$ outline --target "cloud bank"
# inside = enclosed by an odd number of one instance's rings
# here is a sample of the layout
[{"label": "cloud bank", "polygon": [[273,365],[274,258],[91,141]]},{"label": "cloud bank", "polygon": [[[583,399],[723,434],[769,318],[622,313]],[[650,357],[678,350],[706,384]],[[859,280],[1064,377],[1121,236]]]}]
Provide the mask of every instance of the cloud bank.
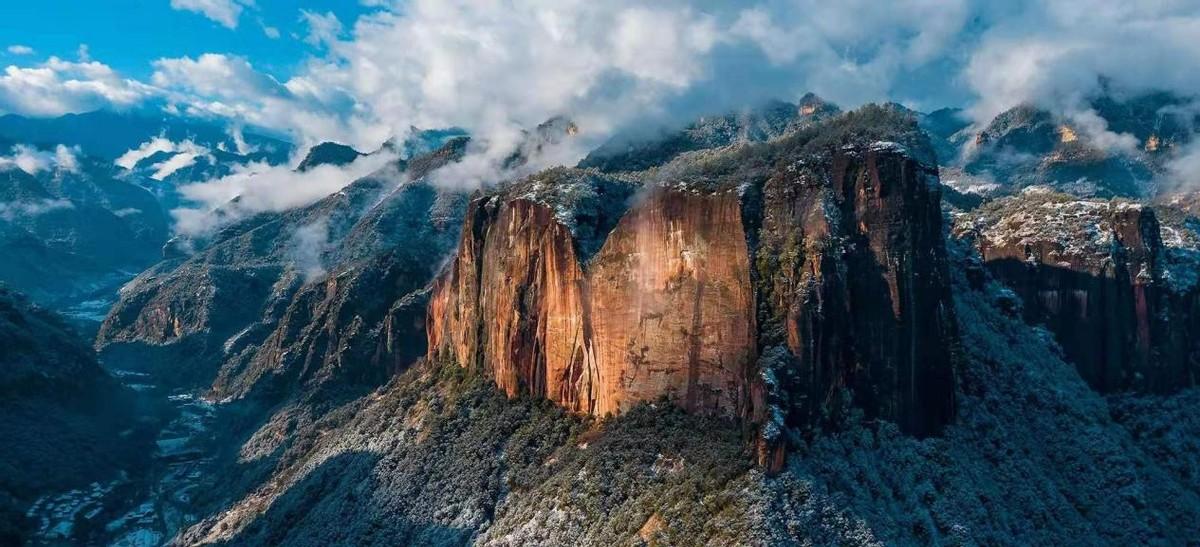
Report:
[{"label": "cloud bank", "polygon": [[[557,115],[575,120],[581,133],[548,157],[569,164],[622,126],[687,119],[772,98],[795,99],[808,90],[847,107],[875,101],[896,101],[920,110],[962,105],[979,124],[1017,103],[1031,103],[1064,113],[1078,129],[1106,148],[1130,149],[1138,144],[1129,137],[1111,131],[1085,100],[1102,89],[1119,96],[1161,89],[1193,98],[1200,89],[1200,2],[1189,0],[899,0],[884,3],[871,0],[744,0],[726,3],[713,0],[371,0],[369,12],[353,21],[342,21],[331,13],[297,10],[311,54],[287,76],[265,72],[250,59],[223,51],[155,60],[151,77],[144,82],[124,78],[99,61],[50,59],[40,64],[7,67],[0,79],[0,111],[44,116],[159,100],[176,112],[229,120],[229,125],[265,128],[285,133],[302,146],[336,140],[366,151],[412,128],[462,127],[474,136],[472,155],[443,175],[471,184],[496,175],[497,166],[531,128]],[[246,0],[171,0],[174,8],[198,12],[232,29],[253,3]],[[192,189],[195,199],[206,206],[254,186],[241,173]],[[276,175],[248,166],[246,172],[257,170],[269,189]],[[317,188],[338,188],[341,183],[316,182]]]},{"label": "cloud bank", "polygon": [[925,111],[944,106],[967,106],[978,121],[1025,101],[1073,112],[1081,125],[1093,123],[1080,101],[1102,85],[1123,94],[1159,88],[1190,95],[1200,88],[1200,72],[1186,60],[1200,56],[1200,4],[1191,1],[1027,0],[999,3],[976,0],[903,0],[887,3],[868,1],[767,0],[726,3],[678,0],[590,2],[581,0],[541,1],[413,0],[386,4],[352,22],[339,21],[330,13],[302,12],[314,53],[302,69],[282,82],[258,72],[248,60],[221,54],[158,61],[154,84],[182,93],[177,98],[195,111],[231,117],[292,133],[301,141],[338,140],[365,149],[410,127],[460,127],[498,142],[558,114],[577,120],[585,138],[599,138],[620,125],[653,117],[688,117],[776,97],[788,99],[810,91],[847,106],[890,99]]}]

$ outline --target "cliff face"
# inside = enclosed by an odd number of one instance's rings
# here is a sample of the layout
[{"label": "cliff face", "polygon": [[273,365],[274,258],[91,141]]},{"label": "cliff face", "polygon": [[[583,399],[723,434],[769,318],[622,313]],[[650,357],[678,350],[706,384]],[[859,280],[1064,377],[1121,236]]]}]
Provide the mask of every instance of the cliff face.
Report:
[{"label": "cliff face", "polygon": [[[1183,236],[1195,237],[1186,226],[1161,226],[1155,211],[1147,206],[1118,201],[1080,200],[1035,189],[1015,197],[998,200],[958,219],[955,232],[974,239],[987,267],[1021,297],[1025,319],[1046,325],[1057,337],[1067,357],[1093,387],[1105,393],[1129,389],[1162,393],[1193,385],[1200,348],[1195,341],[1197,292],[1188,270],[1196,267],[1187,257],[1195,253]],[[1164,231],[1175,236],[1170,246],[1163,240]]]},{"label": "cliff face", "polygon": [[801,165],[773,176],[764,187],[765,218],[758,260],[762,312],[765,317],[764,343],[785,345],[795,357],[794,387],[787,390],[794,422],[816,422],[834,406],[844,405],[843,390],[868,413],[899,423],[903,429],[920,434],[934,433],[953,416],[953,358],[956,342],[951,312],[935,170],[907,157],[903,150],[892,146],[878,146],[862,151],[839,151],[828,165]]},{"label": "cliff face", "polygon": [[755,350],[747,249],[738,200],[734,195],[698,196],[664,189],[646,197],[624,215],[585,270],[570,230],[556,219],[550,206],[525,199],[485,198],[472,204],[458,258],[436,284],[428,318],[431,356],[453,358],[460,364],[483,367],[510,396],[523,393],[546,397],[574,411],[602,415],[626,410],[634,403],[666,396],[699,413],[743,414],[748,406],[748,368]]},{"label": "cliff face", "polygon": [[[571,410],[598,415],[628,411],[636,403],[666,398],[691,412],[807,426],[820,424],[852,403],[915,434],[933,434],[954,415],[954,335],[935,170],[914,159],[903,144],[829,139],[836,126],[768,143],[686,156],[632,182],[638,192],[607,175],[579,170],[545,173],[475,200],[468,213],[458,254],[434,285],[428,317],[429,357],[484,373],[511,396],[526,394],[548,398]],[[611,204],[601,215],[594,210],[597,202]]]}]

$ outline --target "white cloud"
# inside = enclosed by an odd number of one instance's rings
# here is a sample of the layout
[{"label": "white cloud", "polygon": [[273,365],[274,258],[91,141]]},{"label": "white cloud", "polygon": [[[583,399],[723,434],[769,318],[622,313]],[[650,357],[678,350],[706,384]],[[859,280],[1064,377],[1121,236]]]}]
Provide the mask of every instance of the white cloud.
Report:
[{"label": "white cloud", "polygon": [[208,154],[208,149],[201,147],[196,147],[193,149],[184,151],[174,155],[167,159],[152,166],[155,171],[151,176],[152,179],[161,181],[162,180],[179,170],[194,165],[199,157],[203,156]]},{"label": "white cloud", "polygon": [[302,274],[306,282],[310,282],[322,279],[328,274],[324,264],[323,255],[329,248],[329,232],[327,219],[322,219],[300,227],[295,231],[290,255],[295,266]]},{"label": "white cloud", "polygon": [[236,99],[284,94],[285,89],[271,77],[255,70],[245,58],[220,54],[206,53],[194,59],[189,57],[156,60],[153,64],[156,69],[152,76],[151,80],[155,85],[166,88],[180,89],[203,96],[227,99]]},{"label": "white cloud", "polygon": [[7,66],[0,78],[0,112],[9,112],[37,116],[56,116],[68,113],[86,112],[107,106],[124,107],[131,106],[156,93],[151,87],[136,81],[123,78],[106,65],[98,62],[71,62],[52,57],[40,65],[29,67]]},{"label": "white cloud", "polygon": [[14,55],[31,55],[35,52],[31,47],[25,45],[15,44],[7,47],[7,53]]},{"label": "white cloud", "polygon": [[244,0],[171,0],[170,4],[173,9],[190,11],[198,13],[232,30],[238,26],[238,21],[245,7],[254,4]]},{"label": "white cloud", "polygon": [[[1063,111],[1096,141],[1117,148],[1130,146],[1130,138],[1108,131],[1082,101],[1107,77],[1110,90],[1125,93],[1157,88],[1193,95],[1200,86],[1200,74],[1189,62],[1200,57],[1200,4],[1189,0],[1118,1],[1114,0],[900,0],[884,3],[868,0],[749,0],[735,3],[677,0],[552,1],[373,0],[371,11],[352,22],[317,12],[301,11],[314,52],[288,79],[268,76],[243,57],[215,53],[156,61],[150,84],[123,79],[99,63],[57,61],[29,67],[8,67],[0,80],[0,111],[49,115],[165,97],[174,112],[228,119],[231,125],[254,125],[286,132],[303,145],[331,139],[367,150],[410,127],[463,127],[496,150],[480,147],[483,158],[458,166],[490,164],[525,129],[561,113],[576,120],[582,130],[578,150],[607,136],[615,127],[657,117],[689,117],[772,97],[791,99],[808,90],[849,107],[868,101],[895,100],[920,109],[966,104],[977,121],[1025,101]],[[175,7],[205,14],[232,28],[252,2],[240,0],[174,0]]]},{"label": "white cloud", "polygon": [[180,169],[194,165],[199,157],[209,157],[212,162],[211,150],[188,139],[178,142],[159,136],[144,142],[136,148],[127,151],[115,160],[116,165],[125,169],[131,169],[144,160],[157,154],[170,153],[169,157],[150,166],[153,171],[151,178],[161,181]]},{"label": "white cloud", "polygon": [[[227,133],[233,143],[234,147],[233,152],[242,155],[250,154],[258,151],[258,147],[248,144],[244,138],[242,126],[232,125],[227,129]],[[224,149],[226,143],[220,143],[219,148]]]},{"label": "white cloud", "polygon": [[0,156],[0,170],[16,168],[30,175],[35,175],[52,167],[55,159],[51,153],[40,150],[28,145],[16,145],[12,147],[10,156]]},{"label": "white cloud", "polygon": [[54,162],[59,169],[67,172],[76,173],[80,172],[79,163],[77,157],[81,150],[79,146],[68,147],[59,143],[55,149],[55,155]]},{"label": "white cloud", "polygon": [[1120,2],[1105,0],[1045,0],[1023,2],[1020,9],[989,18],[990,24],[971,53],[962,74],[965,82],[979,97],[971,109],[977,120],[985,120],[1018,103],[1031,102],[1059,110],[1079,109],[1081,100],[1099,89],[1103,76],[1113,92],[1136,92],[1150,89],[1169,90],[1191,97],[1200,87],[1200,73],[1187,65],[1200,55],[1200,3],[1176,0],[1157,2]]},{"label": "white cloud", "polygon": [[262,211],[281,211],[310,204],[343,188],[350,183],[369,174],[376,173],[395,160],[396,156],[386,153],[379,153],[361,157],[345,166],[322,165],[299,173],[286,166],[271,166],[264,163],[253,163],[237,167],[232,174],[213,180],[180,186],[179,191],[192,205],[176,209],[171,212],[176,220],[176,230],[181,234],[194,236],[204,234],[224,224]]},{"label": "white cloud", "polygon": [[165,137],[159,136],[143,143],[137,148],[129,150],[116,159],[114,163],[118,166],[127,169],[132,169],[142,160],[160,152],[173,152],[177,150],[177,145],[173,142]]},{"label": "white cloud", "polygon": [[10,169],[18,169],[30,175],[34,175],[53,169],[64,172],[79,173],[79,164],[76,156],[80,151],[78,147],[67,147],[63,145],[59,145],[52,151],[41,150],[30,145],[18,144],[11,147],[11,155],[6,156],[0,155],[0,171]]},{"label": "white cloud", "polygon": [[21,218],[35,217],[56,210],[71,209],[75,206],[66,199],[47,199],[41,199],[5,202],[0,202],[0,220],[10,221]]},{"label": "white cloud", "polygon": [[301,10],[301,18],[309,28],[309,34],[305,37],[305,42],[315,46],[326,44],[335,43],[343,30],[342,24],[332,12],[322,14],[306,10]]}]

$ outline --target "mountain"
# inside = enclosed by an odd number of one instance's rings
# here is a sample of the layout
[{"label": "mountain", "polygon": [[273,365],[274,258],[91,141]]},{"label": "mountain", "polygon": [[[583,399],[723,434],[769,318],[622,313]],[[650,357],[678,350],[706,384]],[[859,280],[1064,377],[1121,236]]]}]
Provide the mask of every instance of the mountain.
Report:
[{"label": "mountain", "polygon": [[579,162],[580,168],[595,168],[605,171],[638,171],[667,162],[682,153],[731,145],[738,143],[765,141],[784,134],[808,123],[825,119],[839,112],[839,107],[808,93],[796,104],[780,101],[771,101],[757,107],[722,115],[704,117],[680,129],[674,130],[663,128],[649,131],[644,127],[616,135]]},{"label": "mountain", "polygon": [[962,148],[970,128],[970,122],[965,112],[958,108],[942,108],[918,117],[919,126],[929,135],[931,143],[935,150],[940,165],[955,165],[959,162]]},{"label": "mountain", "polygon": [[[921,114],[891,103],[843,112],[811,96],[797,104],[777,103],[609,141],[576,165],[530,171],[583,128],[560,116],[529,130],[502,163],[518,176],[474,191],[454,180],[456,165],[480,146],[450,131],[418,133],[385,148],[416,151],[308,206],[236,218],[202,239],[174,241],[167,255],[122,288],[95,341],[104,367],[150,378],[175,398],[200,397],[214,420],[180,456],[138,478],[148,496],[115,501],[80,538],[102,543],[140,534],[182,545],[390,545],[1183,544],[1200,535],[1200,415],[1194,378],[1200,224],[1181,201],[1072,195],[1085,186],[1044,179],[1040,166],[1005,179],[980,166],[1008,150],[1038,150],[1037,166],[1064,150],[1057,114],[1015,110],[985,129],[994,146],[943,170],[948,151],[978,130],[952,110]],[[361,157],[354,149],[328,142],[309,151],[306,168]],[[13,196],[40,196],[56,186],[35,177],[13,177]],[[1091,187],[1115,189],[1122,180],[1101,169]],[[1113,111],[1137,118],[1156,110],[1122,104]],[[1136,153],[1154,172],[1169,157]],[[109,515],[121,520],[112,533],[99,526]]]},{"label": "mountain", "polygon": [[[80,321],[95,323],[97,311],[102,316],[117,287],[157,260],[168,231],[166,215],[154,197],[139,185],[129,182],[111,163],[59,148],[58,152],[70,158],[43,168],[0,166],[0,250],[7,258],[0,263],[0,280],[26,293],[37,302],[68,313]],[[57,152],[13,145],[6,149],[27,157],[52,156]]]},{"label": "mountain", "polygon": [[[1098,392],[1049,329],[1028,322],[1003,270],[988,267],[976,241],[950,234],[940,204],[934,152],[914,114],[891,106],[868,106],[767,140],[675,154],[645,169],[554,168],[488,190],[462,205],[460,243],[431,287],[426,327],[428,357],[319,413],[284,407],[237,444],[237,462],[210,475],[201,520],[175,537],[178,544],[288,545],[835,544],[1178,544],[1200,534],[1200,484],[1195,480],[1196,390]],[[347,327],[374,331],[367,315],[320,313],[313,323],[297,312],[291,330],[326,337]],[[363,364],[368,343],[304,345],[303,355],[334,346],[346,357],[335,370]],[[370,290],[369,306],[410,294],[406,286]],[[1078,245],[1096,234],[1062,231]],[[287,348],[266,362],[294,363]],[[1135,255],[1136,243],[1122,232],[1122,245]],[[309,370],[329,370],[308,357]]]},{"label": "mountain", "polygon": [[[0,116],[0,136],[12,141],[37,145],[55,145],[78,146],[89,155],[111,161],[157,137],[174,142],[190,141],[206,148],[237,153],[240,145],[224,126],[211,122],[171,115],[149,109],[120,112],[101,110],[77,114],[68,114],[55,118],[34,118],[11,114]],[[241,146],[272,157],[286,159],[292,145],[284,141],[252,133],[247,133],[239,137],[243,141]]]},{"label": "mountain", "polygon": [[[128,284],[101,327],[96,343],[105,362],[153,374],[169,384],[209,388],[219,397],[240,396],[257,386],[267,390],[271,382],[322,381],[326,371],[341,371],[342,352],[351,339],[356,350],[368,351],[359,363],[362,381],[382,381],[389,369],[370,357],[377,339],[387,334],[381,325],[396,319],[395,314],[421,314],[421,291],[432,277],[438,260],[456,241],[464,194],[442,190],[423,179],[431,171],[461,156],[467,141],[459,138],[430,153],[391,165],[310,206],[279,213],[261,213],[221,229],[195,255],[165,259]],[[316,326],[322,320],[330,322],[326,330]],[[393,300],[379,301],[383,294],[394,296]],[[394,328],[411,328],[400,322]]]},{"label": "mountain", "polygon": [[303,172],[319,165],[333,165],[338,166],[347,164],[352,162],[363,154],[349,146],[332,142],[324,142],[311,148],[306,156],[297,167],[297,170]]},{"label": "mountain", "polygon": [[[783,413],[788,425],[805,426],[844,412],[840,389],[869,414],[897,421],[905,431],[926,435],[937,432],[953,414],[953,319],[937,312],[948,307],[946,263],[940,255],[940,199],[929,179],[937,170],[914,159],[904,144],[872,139],[870,128],[905,125],[905,114],[875,106],[762,146],[743,147],[729,154],[687,156],[659,168],[663,180],[640,183],[578,171],[549,171],[473,202],[456,259],[434,286],[430,311],[430,360],[452,362],[490,377],[511,396],[526,394],[547,398],[575,411],[601,416],[664,397],[691,412],[762,420],[770,413]],[[929,145],[914,126],[886,135],[916,147]],[[814,357],[817,362],[797,371],[796,355]],[[845,317],[826,318],[827,309],[845,310]],[[797,381],[797,393],[775,383]],[[905,342],[914,338],[930,341],[917,347]],[[827,340],[846,340],[853,352]],[[780,373],[797,377],[765,379]]]},{"label": "mountain", "polygon": [[1012,192],[1031,185],[1045,185],[1081,197],[1116,197],[1151,198],[1170,188],[1158,188],[1166,163],[1188,143],[1197,118],[1186,106],[1190,99],[1165,93],[1155,93],[1125,98],[1103,93],[1087,101],[1090,115],[1072,115],[1066,112],[1055,112],[1027,104],[1017,106],[1000,114],[971,136],[960,130],[949,133],[956,125],[944,126],[932,119],[927,125],[942,149],[958,149],[965,174],[985,178]]},{"label": "mountain", "polygon": [[43,495],[81,487],[98,480],[108,480],[141,459],[147,449],[135,434],[134,396],[99,367],[89,347],[59,317],[30,303],[25,297],[0,284],[0,382],[0,438],[5,439],[5,449],[0,452],[0,543],[15,544],[37,524],[24,519],[25,510]]}]

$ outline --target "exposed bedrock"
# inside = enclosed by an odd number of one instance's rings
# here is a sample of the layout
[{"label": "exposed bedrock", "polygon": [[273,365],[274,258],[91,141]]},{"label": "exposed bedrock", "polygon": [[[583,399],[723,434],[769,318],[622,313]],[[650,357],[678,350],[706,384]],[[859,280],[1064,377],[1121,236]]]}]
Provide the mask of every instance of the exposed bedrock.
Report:
[{"label": "exposed bedrock", "polygon": [[[694,413],[744,418],[764,424],[763,463],[781,462],[781,426],[816,426],[838,421],[852,405],[918,435],[936,434],[954,415],[954,366],[957,338],[950,297],[936,170],[912,158],[905,146],[884,141],[810,150],[795,140],[739,148],[689,161],[678,180],[654,181],[634,190],[593,171],[563,170],[538,176],[473,201],[466,216],[459,251],[434,284],[428,316],[429,358],[490,376],[507,394],[545,397],[573,411],[598,415],[623,412],[640,402],[666,399]],[[583,206],[562,196],[592,195]],[[608,210],[596,214],[595,203],[608,203]],[[747,154],[771,163],[743,161]]]}]

